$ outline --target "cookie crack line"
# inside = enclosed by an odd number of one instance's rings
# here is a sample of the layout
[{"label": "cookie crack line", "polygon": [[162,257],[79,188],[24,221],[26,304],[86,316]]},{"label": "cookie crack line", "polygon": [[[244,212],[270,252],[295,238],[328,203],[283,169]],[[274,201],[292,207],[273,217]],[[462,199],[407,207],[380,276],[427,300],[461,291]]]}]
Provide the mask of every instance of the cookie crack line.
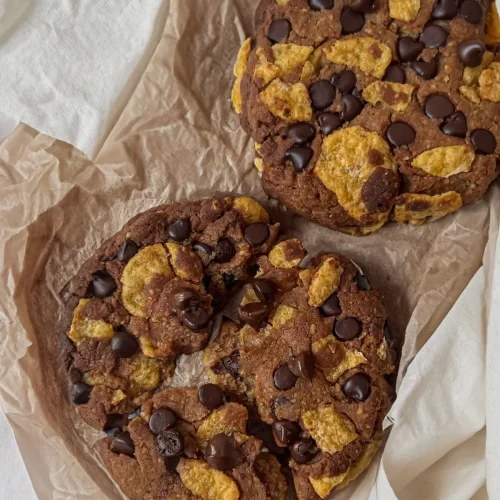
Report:
[{"label": "cookie crack line", "polygon": [[[138,215],[98,249],[65,288],[65,308],[59,331],[68,372],[70,397],[77,413],[89,425],[107,434],[96,443],[96,449],[123,492],[132,499],[173,498],[215,500],[243,500],[250,490],[258,499],[283,500],[290,486],[285,478],[291,476],[300,500],[309,500],[342,489],[368,466],[382,439],[382,421],[392,402],[393,390],[386,377],[395,372],[396,356],[391,331],[380,295],[360,268],[348,258],[333,253],[314,256],[306,267],[301,265],[307,252],[298,239],[279,239],[279,224],[273,224],[265,208],[250,197],[230,196],[164,205]],[[207,382],[197,387],[170,387],[177,357],[201,352]]]},{"label": "cookie crack line", "polygon": [[370,234],[392,221],[418,226],[441,218],[479,200],[500,172],[500,135],[500,21],[494,2],[487,0],[388,0],[358,1],[263,0],[259,6],[254,38],[246,39],[237,58],[233,96],[234,109],[239,114],[242,126],[254,139],[256,152],[255,165],[260,173],[264,191],[297,213],[335,230],[358,236]]}]

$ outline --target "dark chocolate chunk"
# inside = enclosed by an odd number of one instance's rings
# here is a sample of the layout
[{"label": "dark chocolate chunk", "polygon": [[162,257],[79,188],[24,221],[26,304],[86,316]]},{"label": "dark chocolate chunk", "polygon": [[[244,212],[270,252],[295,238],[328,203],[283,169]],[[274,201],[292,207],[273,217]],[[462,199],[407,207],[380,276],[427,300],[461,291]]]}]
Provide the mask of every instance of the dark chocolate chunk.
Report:
[{"label": "dark chocolate chunk", "polygon": [[348,70],[344,70],[334,75],[332,82],[342,94],[346,94],[352,92],[356,86],[357,81],[356,76],[352,71]]},{"label": "dark chocolate chunk", "polygon": [[375,11],[377,7],[377,0],[350,0],[348,4],[353,10],[360,12],[366,13],[370,13]]},{"label": "dark chocolate chunk", "polygon": [[185,287],[187,288],[180,288],[174,291],[173,298],[173,309],[178,315],[192,303],[195,304],[200,304],[199,295],[195,290]]},{"label": "dark chocolate chunk", "polygon": [[299,464],[304,464],[310,462],[317,454],[319,452],[313,439],[307,438],[303,438],[293,443],[290,449],[291,457]]},{"label": "dark chocolate chunk", "polygon": [[93,279],[89,286],[89,293],[95,297],[100,298],[105,298],[113,294],[117,288],[116,282],[112,276],[106,271],[98,271],[93,275]]},{"label": "dark chocolate chunk", "polygon": [[252,282],[252,286],[255,293],[260,301],[268,303],[273,299],[276,292],[276,285],[272,281],[265,279],[257,278]]},{"label": "dark chocolate chunk", "polygon": [[220,470],[229,470],[234,468],[243,462],[244,458],[241,452],[236,447],[232,439],[227,434],[219,433],[214,436],[208,443],[205,450],[205,457],[208,464],[215,469]]},{"label": "dark chocolate chunk", "polygon": [[138,350],[139,346],[137,339],[132,335],[126,331],[124,327],[121,327],[120,330],[115,333],[111,340],[111,348],[113,352],[117,358],[130,358],[135,355]]},{"label": "dark chocolate chunk", "polygon": [[128,416],[123,414],[106,414],[106,421],[104,425],[104,432],[114,428],[118,428],[122,429],[126,425],[128,421]]},{"label": "dark chocolate chunk", "polygon": [[117,259],[123,262],[127,262],[139,252],[139,246],[132,240],[127,238],[122,244],[119,249],[117,253]]},{"label": "dark chocolate chunk", "polygon": [[159,455],[165,458],[180,456],[184,451],[184,439],[181,433],[175,429],[169,429],[159,433],[156,438],[156,448]]},{"label": "dark chocolate chunk", "polygon": [[342,97],[342,108],[341,112],[340,117],[343,121],[350,121],[360,114],[363,108],[363,104],[358,98],[351,94],[344,94]]},{"label": "dark chocolate chunk", "polygon": [[410,66],[422,79],[427,80],[433,79],[437,75],[438,71],[438,63],[437,58],[432,58],[429,62],[423,61],[415,61],[410,63]]},{"label": "dark chocolate chunk", "polygon": [[288,362],[288,366],[290,370],[295,376],[304,378],[311,381],[314,375],[314,370],[315,364],[313,355],[309,352],[303,352],[296,356],[291,358]]},{"label": "dark chocolate chunk", "polygon": [[167,227],[167,233],[170,238],[178,242],[182,242],[190,236],[191,232],[191,224],[189,218],[182,218],[174,221],[170,223]]},{"label": "dark chocolate chunk", "polygon": [[311,9],[316,10],[330,10],[333,8],[334,4],[334,0],[309,0],[309,5]]},{"label": "dark chocolate chunk", "polygon": [[288,446],[297,439],[299,435],[301,430],[299,425],[295,422],[287,420],[280,420],[272,423],[272,428],[273,434],[277,444],[281,446]]},{"label": "dark chocolate chunk", "polygon": [[322,133],[326,136],[330,135],[334,131],[341,127],[342,121],[338,113],[328,112],[323,112],[318,117],[318,123],[320,127]]},{"label": "dark chocolate chunk", "polygon": [[82,405],[88,403],[92,389],[92,387],[83,382],[77,382],[72,386],[71,393],[71,399],[74,404],[78,405]]},{"label": "dark chocolate chunk", "polygon": [[464,0],[461,5],[459,11],[461,17],[471,24],[477,25],[482,23],[484,18],[484,12],[483,8],[480,3],[476,0]]},{"label": "dark chocolate chunk", "polygon": [[319,308],[322,315],[326,317],[336,316],[340,315],[342,311],[340,306],[340,302],[336,293],[332,293],[334,294],[330,295],[323,305]]},{"label": "dark chocolate chunk", "polygon": [[298,377],[291,372],[290,368],[286,365],[282,365],[274,371],[274,384],[277,389],[284,391],[291,389],[296,384]]},{"label": "dark chocolate chunk", "polygon": [[458,56],[460,60],[465,66],[470,67],[477,67],[482,63],[483,57],[486,51],[486,47],[484,43],[480,40],[467,40],[461,42],[458,46],[457,50]]},{"label": "dark chocolate chunk", "polygon": [[268,30],[267,37],[272,42],[278,43],[282,42],[287,39],[291,31],[291,24],[289,20],[285,19],[279,19],[272,22]]},{"label": "dark chocolate chunk", "polygon": [[404,69],[398,64],[391,64],[387,69],[383,79],[384,81],[404,84],[406,81],[406,75]]},{"label": "dark chocolate chunk", "polygon": [[244,238],[251,246],[256,247],[261,245],[267,241],[270,235],[269,228],[267,224],[257,222],[251,224],[245,228],[244,233]]},{"label": "dark chocolate chunk", "polygon": [[198,241],[194,241],[192,245],[193,248],[196,252],[208,255],[211,255],[213,252],[213,248],[209,245]]},{"label": "dark chocolate chunk", "polygon": [[201,403],[206,407],[213,410],[218,408],[224,404],[225,400],[224,393],[217,385],[210,383],[203,385],[199,387],[198,392],[198,396]]},{"label": "dark chocolate chunk", "polygon": [[247,422],[247,433],[252,436],[263,441],[265,447],[272,453],[276,455],[285,455],[285,450],[281,447],[277,445],[274,436],[272,426],[266,423],[259,419],[249,419]]},{"label": "dark chocolate chunk", "polygon": [[452,101],[447,97],[443,95],[439,94],[435,94],[430,96],[427,100],[425,104],[425,111],[426,115],[430,118],[445,118],[449,116],[454,113],[455,107]]},{"label": "dark chocolate chunk", "polygon": [[465,138],[467,133],[467,120],[463,112],[455,112],[447,118],[441,127],[442,132],[447,135],[461,138]]},{"label": "dark chocolate chunk", "polygon": [[472,131],[470,139],[476,153],[485,155],[494,153],[497,144],[495,137],[489,130],[483,129],[477,129]]},{"label": "dark chocolate chunk", "polygon": [[395,122],[388,127],[386,133],[386,137],[389,143],[395,147],[399,147],[410,144],[414,141],[416,137],[416,133],[414,129],[409,125],[403,122]]},{"label": "dark chocolate chunk", "polygon": [[424,48],[424,44],[409,37],[402,37],[398,42],[398,53],[400,60],[404,62],[413,61],[417,59],[417,58]]},{"label": "dark chocolate chunk", "polygon": [[355,275],[354,280],[357,285],[358,289],[366,291],[368,291],[372,290],[372,288],[371,284],[365,274],[359,272]]},{"label": "dark chocolate chunk", "polygon": [[306,169],[309,163],[313,156],[313,150],[308,147],[293,147],[288,149],[285,153],[285,157],[291,161],[294,167],[297,172],[301,172]]},{"label": "dark chocolate chunk", "polygon": [[370,379],[366,374],[362,373],[357,373],[349,378],[345,381],[342,387],[344,394],[349,398],[358,402],[362,402],[366,400],[370,395],[371,391],[371,383]]},{"label": "dark chocolate chunk", "polygon": [[149,427],[152,432],[157,435],[165,431],[174,427],[176,423],[177,419],[174,413],[171,409],[167,408],[160,408],[153,412],[150,418],[149,423]]},{"label": "dark chocolate chunk", "polygon": [[418,40],[423,43],[426,48],[438,48],[443,46],[447,43],[448,34],[446,30],[440,26],[436,24],[427,25]]},{"label": "dark chocolate chunk", "polygon": [[194,332],[202,331],[207,327],[210,318],[208,313],[202,306],[198,301],[192,301],[188,303],[186,308],[182,310],[180,316],[183,324],[188,328]]},{"label": "dark chocolate chunk", "polygon": [[359,322],[357,319],[350,317],[340,320],[336,321],[334,330],[337,338],[344,341],[348,341],[352,340],[356,338],[360,335],[362,330]]},{"label": "dark chocolate chunk", "polygon": [[436,0],[435,5],[432,12],[432,17],[435,19],[446,20],[450,20],[454,18],[458,13],[457,0]]},{"label": "dark chocolate chunk", "polygon": [[120,454],[126,455],[133,458],[135,451],[135,446],[133,441],[128,431],[119,434],[112,439],[111,444],[111,451],[115,453]]},{"label": "dark chocolate chunk", "polygon": [[341,24],[342,28],[342,33],[345,35],[356,33],[362,30],[364,26],[365,22],[365,17],[363,13],[352,9],[346,6],[342,11],[340,19]]},{"label": "dark chocolate chunk", "polygon": [[319,80],[311,85],[309,89],[309,94],[313,107],[318,110],[322,110],[330,106],[334,101],[336,93],[335,88],[328,80]]},{"label": "dark chocolate chunk", "polygon": [[290,126],[287,131],[287,138],[293,140],[294,144],[303,145],[307,143],[313,139],[316,133],[315,127],[310,124],[306,123],[299,123]]},{"label": "dark chocolate chunk", "polygon": [[230,239],[226,238],[222,238],[217,244],[215,251],[216,257],[215,255],[215,260],[219,263],[226,263],[230,261],[234,256],[236,254],[236,250],[234,245]]},{"label": "dark chocolate chunk", "polygon": [[267,316],[269,311],[267,306],[263,303],[259,302],[253,302],[244,305],[239,308],[239,317],[241,318],[242,322],[249,325],[253,328],[257,330],[259,329],[262,322]]},{"label": "dark chocolate chunk", "polygon": [[387,342],[390,346],[393,346],[395,342],[395,338],[392,329],[388,320],[386,320],[384,324],[384,337]]}]

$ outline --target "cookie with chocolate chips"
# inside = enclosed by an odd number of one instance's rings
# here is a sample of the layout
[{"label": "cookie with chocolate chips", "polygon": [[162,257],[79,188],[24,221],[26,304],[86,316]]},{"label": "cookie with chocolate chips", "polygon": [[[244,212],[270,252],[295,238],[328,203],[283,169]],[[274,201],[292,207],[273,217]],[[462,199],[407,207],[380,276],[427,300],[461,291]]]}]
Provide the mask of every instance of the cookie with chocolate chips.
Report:
[{"label": "cookie with chocolate chips", "polygon": [[263,0],[257,9],[255,35],[243,42],[234,71],[233,104],[244,128],[255,140],[256,166],[261,173],[264,191],[298,213],[323,225],[352,235],[365,235],[377,230],[390,220],[417,225],[440,218],[478,200],[499,173],[500,143],[500,22],[492,0],[317,0]]}]

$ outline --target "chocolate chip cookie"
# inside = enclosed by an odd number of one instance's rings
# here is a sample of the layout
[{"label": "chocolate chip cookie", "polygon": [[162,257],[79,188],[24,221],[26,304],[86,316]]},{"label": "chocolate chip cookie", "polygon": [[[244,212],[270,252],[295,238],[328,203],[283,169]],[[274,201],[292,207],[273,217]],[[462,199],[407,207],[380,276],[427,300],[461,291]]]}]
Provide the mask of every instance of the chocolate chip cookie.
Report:
[{"label": "chocolate chip cookie", "polygon": [[440,218],[478,200],[499,173],[500,138],[500,24],[492,0],[264,0],[257,9],[255,37],[245,41],[239,53],[234,72],[233,104],[243,126],[255,141],[256,155],[255,165],[261,172],[264,191],[297,212],[328,227],[354,235],[365,235],[377,230],[390,220],[417,225]]}]

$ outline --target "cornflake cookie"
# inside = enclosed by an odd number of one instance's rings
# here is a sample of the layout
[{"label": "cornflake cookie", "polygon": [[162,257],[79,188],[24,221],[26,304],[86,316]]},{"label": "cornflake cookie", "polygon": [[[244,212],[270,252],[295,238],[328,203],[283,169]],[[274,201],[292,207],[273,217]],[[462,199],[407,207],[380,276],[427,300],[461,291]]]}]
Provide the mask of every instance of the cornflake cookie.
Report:
[{"label": "cornflake cookie", "polygon": [[500,21],[493,1],[487,0],[262,0],[257,10],[255,36],[245,41],[236,63],[233,102],[243,126],[256,142],[256,166],[261,173],[264,191],[298,213],[323,225],[352,235],[366,235],[378,230],[389,220],[417,225],[440,218],[478,200],[498,174],[500,147]]},{"label": "cornflake cookie", "polygon": [[[366,469],[378,448],[382,435],[382,422],[391,404],[392,390],[385,377],[395,372],[396,359],[393,342],[380,294],[372,288],[368,278],[351,260],[327,253],[313,258],[307,267],[300,267],[307,253],[299,239],[277,240],[279,224],[272,224],[266,209],[248,197],[223,197],[197,202],[159,206],[133,218],[119,233],[103,244],[94,257],[88,260],[65,289],[63,296],[66,306],[60,335],[70,379],[70,396],[84,422],[108,434],[95,445],[109,471],[126,495],[133,499],[284,500],[289,488],[285,472],[290,470],[300,500],[323,498],[347,485]],[[212,382],[196,387],[169,387],[177,356],[202,351],[203,366]],[[409,218],[412,204],[423,200],[406,200],[404,216]]]}]

